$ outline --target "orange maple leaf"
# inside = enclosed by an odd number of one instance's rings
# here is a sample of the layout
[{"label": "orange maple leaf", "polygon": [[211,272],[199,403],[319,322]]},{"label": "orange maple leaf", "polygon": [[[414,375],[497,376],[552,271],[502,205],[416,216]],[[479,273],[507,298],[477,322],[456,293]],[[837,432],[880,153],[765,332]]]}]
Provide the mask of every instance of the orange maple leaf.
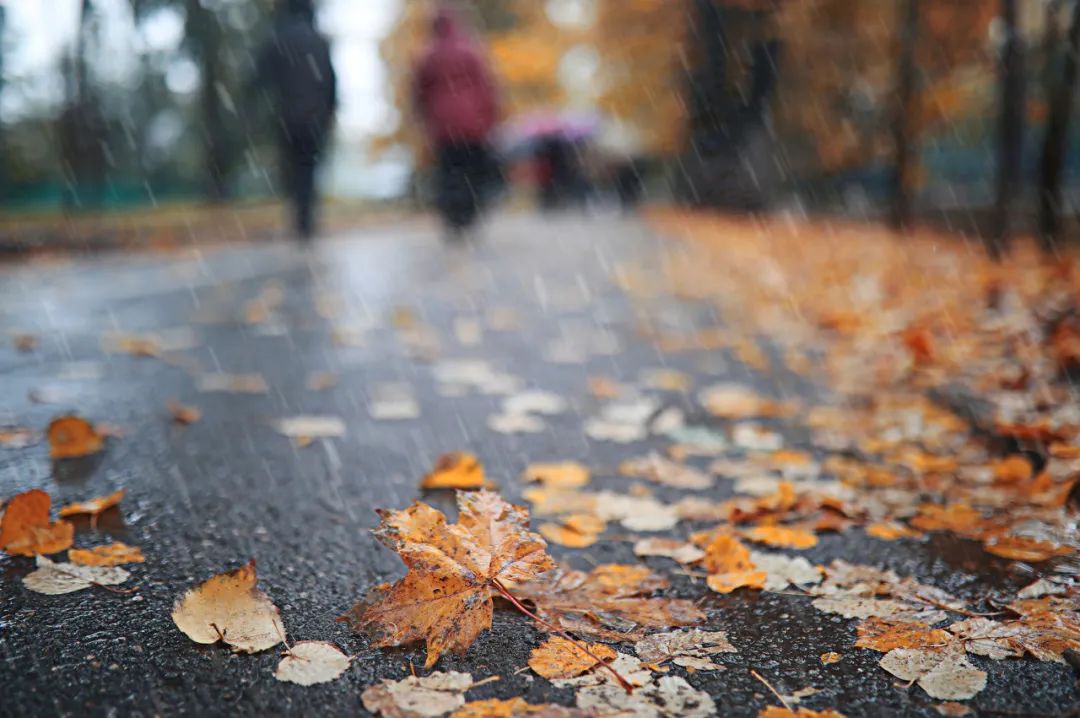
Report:
[{"label": "orange maple leaf", "polygon": [[342,618],[355,629],[367,633],[375,647],[393,646],[424,640],[427,648],[426,668],[431,668],[446,651],[464,652],[492,622],[493,608],[492,597],[503,593],[505,582],[525,581],[555,567],[542,537],[528,530],[528,509],[510,504],[493,492],[480,491],[472,493],[458,492],[459,523],[450,525],[442,512],[418,501],[404,511],[379,511],[383,521],[373,533],[385,545],[397,552],[410,570],[406,576],[394,583],[378,585]]}]

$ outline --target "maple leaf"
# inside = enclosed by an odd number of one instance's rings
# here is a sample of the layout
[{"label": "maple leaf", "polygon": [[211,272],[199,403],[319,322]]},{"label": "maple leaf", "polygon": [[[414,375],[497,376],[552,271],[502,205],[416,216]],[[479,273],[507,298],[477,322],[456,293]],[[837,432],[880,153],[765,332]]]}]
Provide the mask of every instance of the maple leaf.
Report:
[{"label": "maple leaf", "polygon": [[555,566],[540,535],[528,531],[528,509],[510,504],[491,491],[458,492],[459,523],[449,524],[442,512],[418,501],[404,511],[379,511],[383,521],[373,533],[385,545],[398,553],[409,569],[408,575],[394,583],[378,585],[342,618],[356,630],[367,633],[376,647],[394,646],[424,640],[427,647],[426,669],[431,667],[445,651],[464,652],[491,623],[493,612],[492,597],[499,594],[502,583],[526,581]]},{"label": "maple leaf", "polygon": [[515,587],[515,595],[533,602],[538,616],[561,629],[602,640],[618,641],[641,640],[648,630],[693,625],[705,619],[704,613],[688,600],[645,596],[667,587],[668,582],[645,567],[636,565],[604,564],[596,567],[589,572],[560,569]]}]

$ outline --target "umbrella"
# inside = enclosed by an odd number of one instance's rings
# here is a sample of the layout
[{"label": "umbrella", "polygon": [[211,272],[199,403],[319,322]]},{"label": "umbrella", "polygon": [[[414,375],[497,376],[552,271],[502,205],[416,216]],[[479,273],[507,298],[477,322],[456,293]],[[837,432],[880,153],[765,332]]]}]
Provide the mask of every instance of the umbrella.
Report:
[{"label": "umbrella", "polygon": [[570,142],[574,142],[590,138],[598,132],[602,122],[600,117],[594,113],[574,112],[533,112],[513,119],[502,126],[498,134],[498,145],[504,156],[519,156],[532,151],[542,139],[554,136],[560,137]]}]

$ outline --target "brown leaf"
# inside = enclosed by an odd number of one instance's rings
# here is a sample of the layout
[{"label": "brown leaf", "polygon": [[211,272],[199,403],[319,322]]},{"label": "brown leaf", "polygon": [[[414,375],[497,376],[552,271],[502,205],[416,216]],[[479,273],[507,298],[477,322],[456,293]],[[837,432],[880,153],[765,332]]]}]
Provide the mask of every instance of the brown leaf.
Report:
[{"label": "brown leaf", "polygon": [[589,514],[572,514],[562,517],[560,523],[543,523],[538,526],[538,531],[547,541],[572,548],[583,548],[592,545],[606,528],[606,522],[597,516]]},{"label": "brown leaf", "polygon": [[845,718],[844,714],[834,710],[829,709],[818,711],[805,708],[790,709],[785,707],[777,706],[768,706],[758,714],[758,718]]},{"label": "brown leaf", "polygon": [[180,424],[189,425],[197,422],[202,418],[202,413],[199,408],[182,404],[174,400],[170,400],[167,404],[168,411],[173,421]]},{"label": "brown leaf", "polygon": [[285,640],[285,631],[277,608],[266,594],[256,588],[257,578],[255,564],[254,559],[245,565],[231,571],[216,575],[186,593],[176,601],[171,615],[178,628],[196,643],[211,644],[221,640],[241,652],[253,653],[268,649]]},{"label": "brown leaf", "polygon": [[871,617],[860,622],[857,627],[857,639],[854,645],[860,648],[867,648],[885,653],[897,648],[917,648],[924,649],[945,648],[953,639],[952,635],[941,629],[934,629],[915,622],[890,620],[876,617]]},{"label": "brown leaf", "polygon": [[818,540],[814,533],[804,528],[773,525],[760,525],[742,531],[742,536],[754,542],[763,543],[769,546],[782,548],[803,549],[815,546]]},{"label": "brown leaf", "polygon": [[104,437],[85,419],[72,415],[58,417],[49,423],[47,430],[47,436],[50,446],[50,456],[54,459],[76,458],[96,453],[102,450],[104,443]]},{"label": "brown leaf", "polygon": [[842,654],[835,652],[825,652],[819,657],[820,661],[823,665],[830,665],[839,662],[843,658]]},{"label": "brown leaf", "polygon": [[84,514],[90,515],[92,519],[96,519],[98,515],[106,510],[115,506],[121,501],[126,491],[122,489],[106,496],[93,498],[84,502],[78,502],[66,505],[59,509],[59,516],[66,517]]},{"label": "brown leaf", "polygon": [[45,490],[33,489],[9,499],[0,522],[0,549],[8,554],[30,556],[37,554],[50,554],[65,550],[73,544],[74,526],[69,522],[61,520],[50,524],[49,515],[51,500]]},{"label": "brown leaf", "polygon": [[552,704],[533,705],[518,697],[508,699],[490,699],[473,701],[465,704],[452,713],[450,718],[591,718],[595,715],[589,711]]},{"label": "brown leaf", "polygon": [[541,537],[528,530],[528,512],[524,507],[511,505],[490,491],[458,492],[459,523],[448,524],[443,513],[419,501],[405,511],[379,511],[383,521],[374,532],[379,540],[400,555],[410,572],[394,584],[381,584],[342,618],[356,630],[367,632],[376,648],[424,640],[427,644],[427,669],[446,651],[464,652],[492,622],[492,597],[498,593],[494,582],[521,582],[555,566]]},{"label": "brown leaf", "polygon": [[471,674],[456,672],[434,672],[425,677],[409,676],[400,680],[383,680],[365,689],[361,697],[365,709],[386,718],[436,718],[465,705],[464,694],[474,684]]},{"label": "brown leaf", "polygon": [[737,649],[729,642],[726,634],[722,631],[705,631],[698,629],[692,629],[688,631],[674,631],[649,635],[635,644],[635,651],[642,660],[650,664],[657,664],[671,660],[677,665],[694,670],[723,670],[725,666],[712,662],[711,657],[720,653],[738,653]]},{"label": "brown leaf", "polygon": [[580,463],[571,461],[552,463],[534,463],[527,466],[522,475],[522,480],[528,482],[540,482],[545,487],[560,489],[568,489],[579,488],[589,483],[590,477],[589,469]]},{"label": "brown leaf", "polygon": [[705,550],[704,566],[708,573],[707,584],[713,590],[720,593],[729,593],[740,587],[745,587],[759,589],[763,588],[768,577],[767,572],[758,570],[751,560],[749,549],[737,539],[724,533],[717,533]]},{"label": "brown leaf", "polygon": [[890,541],[902,538],[919,538],[923,536],[921,532],[902,525],[895,522],[888,521],[874,523],[866,526],[865,530],[868,535],[881,540]]},{"label": "brown leaf", "polygon": [[[542,677],[549,679],[564,679],[574,677],[596,667],[599,663],[598,659],[606,662],[614,659],[617,655],[615,651],[606,645],[597,643],[572,642],[561,636],[553,635],[530,653],[528,664],[533,671]],[[581,647],[587,648],[596,658],[587,654]]]},{"label": "brown leaf", "polygon": [[983,547],[987,552],[1007,559],[1031,562],[1039,562],[1048,560],[1058,555],[1072,553],[1071,549],[1054,543],[1021,536],[992,536],[984,541]]},{"label": "brown leaf", "polygon": [[113,566],[128,563],[141,563],[145,560],[139,547],[130,546],[121,542],[114,543],[89,549],[70,549],[68,553],[69,561],[75,564],[90,566]]},{"label": "brown leaf", "polygon": [[465,452],[449,452],[441,455],[437,460],[431,472],[425,475],[421,481],[420,488],[425,490],[442,489],[478,489],[486,486],[484,468],[475,455]]},{"label": "brown leaf", "polygon": [[604,564],[594,568],[589,572],[560,570],[551,572],[532,581],[518,585],[514,595],[532,602],[538,616],[559,628],[592,638],[614,641],[639,640],[651,629],[668,629],[672,627],[692,625],[701,622],[706,615],[690,601],[682,599],[644,597],[656,591],[667,588],[668,582],[645,567],[637,565]]}]

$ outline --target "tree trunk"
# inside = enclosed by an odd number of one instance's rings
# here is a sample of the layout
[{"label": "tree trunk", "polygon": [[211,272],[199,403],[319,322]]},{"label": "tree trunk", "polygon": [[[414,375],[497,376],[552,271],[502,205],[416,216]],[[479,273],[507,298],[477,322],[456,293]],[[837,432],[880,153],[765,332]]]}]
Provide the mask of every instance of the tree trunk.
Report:
[{"label": "tree trunk", "polygon": [[1002,20],[1005,36],[1000,59],[1000,125],[998,155],[997,188],[994,216],[994,226],[987,238],[988,250],[995,259],[1000,259],[1008,250],[1013,227],[1017,195],[1021,187],[1022,156],[1024,127],[1024,83],[1023,54],[1018,24],[1017,0],[1002,0]]},{"label": "tree trunk", "polygon": [[225,155],[228,150],[219,85],[221,81],[221,31],[218,18],[198,0],[187,0],[186,7],[189,33],[193,39],[202,76],[199,101],[206,181],[205,189],[207,198],[212,202],[223,201],[227,196],[225,172]]},{"label": "tree trunk", "polygon": [[1049,252],[1056,250],[1060,237],[1062,204],[1061,181],[1067,150],[1068,131],[1080,53],[1080,1],[1074,7],[1068,34],[1068,43],[1060,78],[1053,86],[1050,96],[1050,104],[1040,166],[1040,239],[1044,251]]},{"label": "tree trunk", "polygon": [[894,189],[891,223],[898,229],[904,229],[910,225],[912,210],[912,198],[917,170],[915,159],[914,118],[916,114],[916,53],[919,19],[919,0],[901,0],[903,17],[900,34],[899,53],[897,64],[897,104],[894,117],[893,131],[895,150]]}]

